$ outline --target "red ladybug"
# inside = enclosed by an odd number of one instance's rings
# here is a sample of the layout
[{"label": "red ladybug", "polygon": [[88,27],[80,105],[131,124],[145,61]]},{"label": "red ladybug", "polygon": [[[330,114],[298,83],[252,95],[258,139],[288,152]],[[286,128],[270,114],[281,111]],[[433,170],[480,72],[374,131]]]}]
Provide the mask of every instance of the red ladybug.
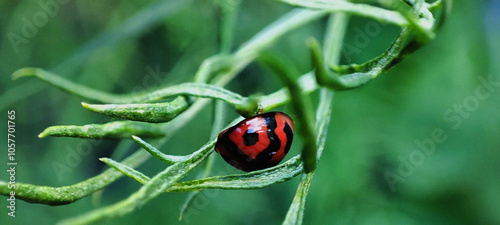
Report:
[{"label": "red ladybug", "polygon": [[219,134],[215,149],[223,158],[226,162],[238,169],[248,172],[268,168],[277,165],[285,156],[289,151],[293,138],[293,120],[287,114],[280,112],[268,112],[248,118],[229,128],[223,131]]}]

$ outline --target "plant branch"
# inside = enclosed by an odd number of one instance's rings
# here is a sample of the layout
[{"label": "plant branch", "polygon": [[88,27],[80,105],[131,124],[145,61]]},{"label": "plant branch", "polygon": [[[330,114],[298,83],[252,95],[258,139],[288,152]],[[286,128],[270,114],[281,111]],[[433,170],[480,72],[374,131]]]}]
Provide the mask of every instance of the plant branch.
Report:
[{"label": "plant branch", "polygon": [[[348,21],[348,17],[343,13],[338,13],[330,16],[325,38],[325,46],[328,46],[327,53],[324,57],[330,61],[324,62],[327,63],[334,65],[338,63],[340,59],[341,48],[347,27]],[[320,94],[320,102],[316,112],[316,129],[317,137],[316,141],[317,149],[317,158],[320,159],[325,145],[330,117],[332,109],[333,93],[325,88],[322,88]],[[303,216],[305,208],[305,202],[314,173],[313,171],[312,173],[303,174],[292,203],[282,224],[291,225],[301,225],[303,221]]]},{"label": "plant branch", "polygon": [[261,59],[274,71],[286,86],[291,99],[293,109],[296,115],[296,124],[297,128],[295,130],[299,133],[302,138],[303,146],[301,155],[304,166],[305,173],[309,173],[315,170],[316,166],[316,151],[315,136],[313,124],[314,119],[312,115],[312,110],[309,101],[302,92],[302,90],[299,85],[296,78],[298,73],[293,67],[291,63],[286,63],[281,60],[268,54],[261,56]]},{"label": "plant branch", "polygon": [[393,24],[402,27],[408,26],[410,24],[408,20],[403,16],[400,13],[373,6],[366,4],[352,3],[347,1],[339,0],[312,1],[304,0],[275,0],[277,1],[289,4],[295,6],[318,10],[325,10],[330,13],[335,12],[341,12],[364,17],[370,18],[378,21]]},{"label": "plant branch", "polygon": [[100,139],[104,138],[115,139],[129,139],[132,135],[156,138],[165,136],[165,135],[160,126],[155,124],[150,124],[132,121],[114,121],[103,124],[92,124],[81,126],[67,125],[69,126],[52,126],[45,129],[38,137],[41,138],[52,136],[53,137],[72,137],[85,138]]},{"label": "plant branch", "polygon": [[184,96],[180,96],[170,102],[154,103],[130,104],[90,104],[83,102],[81,103],[83,107],[91,111],[99,113],[114,118],[153,123],[159,123],[168,122],[187,109],[189,106],[188,100]]},{"label": "plant branch", "polygon": [[127,214],[137,208],[139,208],[163,192],[174,184],[203,161],[207,156],[213,152],[213,146],[215,145],[215,141],[210,141],[193,154],[185,161],[174,164],[156,175],[136,192],[126,199],[112,205],[98,209],[74,218],[63,221],[59,224],[88,224],[92,222],[95,222],[114,216]]},{"label": "plant branch", "polygon": [[190,156],[181,156],[167,155],[163,153],[151,145],[140,138],[136,136],[132,136],[133,139],[145,150],[151,154],[151,155],[160,160],[167,163],[174,164],[180,162],[186,161],[186,159]]}]

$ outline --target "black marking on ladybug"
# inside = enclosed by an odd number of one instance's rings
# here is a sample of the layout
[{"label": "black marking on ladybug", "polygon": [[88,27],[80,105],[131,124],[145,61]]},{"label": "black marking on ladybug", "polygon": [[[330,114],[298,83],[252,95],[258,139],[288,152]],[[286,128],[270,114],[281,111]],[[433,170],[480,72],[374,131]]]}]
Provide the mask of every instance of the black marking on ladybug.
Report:
[{"label": "black marking on ladybug", "polygon": [[244,144],[247,146],[251,146],[256,144],[259,138],[259,134],[254,131],[255,130],[248,129],[243,136]]},{"label": "black marking on ladybug", "polygon": [[291,145],[293,138],[293,132],[288,122],[285,122],[284,131],[286,135],[287,141],[286,140],[286,145],[284,151],[285,149],[285,154],[287,154],[291,146]]},{"label": "black marking on ladybug", "polygon": [[266,117],[265,120],[267,127],[267,134],[270,141],[270,143],[266,149],[261,152],[257,155],[256,160],[263,162],[266,162],[267,165],[269,161],[270,161],[273,155],[280,149],[281,145],[281,143],[278,136],[276,135],[275,130],[277,126],[276,118],[275,117],[275,113],[273,113]]},{"label": "black marking on ladybug", "polygon": [[[247,155],[229,138],[229,134],[234,131],[234,129],[230,129],[223,135],[223,139],[229,141],[222,142],[223,145],[227,152],[238,162],[247,162],[252,159]],[[226,161],[230,160],[232,160],[228,157]]]},{"label": "black marking on ladybug", "polygon": [[[272,162],[271,160],[275,154],[279,151],[283,144],[285,144],[284,149],[284,154],[288,153],[293,137],[292,125],[285,121],[282,130],[276,130],[278,124],[277,121],[277,112],[271,112],[258,115],[264,120],[266,125],[258,130],[263,130],[267,131],[267,137],[269,141],[269,145],[257,155],[255,159],[252,158],[239,148],[237,144],[228,137],[232,134],[238,126],[234,126],[219,134],[219,138],[216,147],[219,146],[224,149],[225,154],[221,154],[224,160],[231,165],[243,171],[253,171],[268,168],[277,165],[281,159]],[[259,140],[259,134],[252,129],[248,129],[241,137],[244,145],[249,146],[255,145]],[[281,140],[276,133],[285,132],[286,140]],[[284,141],[287,143],[282,143]]]}]

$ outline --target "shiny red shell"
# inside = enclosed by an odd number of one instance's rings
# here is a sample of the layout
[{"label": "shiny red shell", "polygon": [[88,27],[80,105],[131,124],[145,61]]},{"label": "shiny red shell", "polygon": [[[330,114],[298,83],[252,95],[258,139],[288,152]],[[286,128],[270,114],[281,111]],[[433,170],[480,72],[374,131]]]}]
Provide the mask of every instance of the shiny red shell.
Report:
[{"label": "shiny red shell", "polygon": [[293,138],[293,120],[287,114],[280,112],[268,112],[248,118],[229,128],[223,131],[219,134],[215,149],[222,157],[226,162],[238,169],[245,171],[253,171],[268,168],[277,165],[285,156],[289,151]]}]

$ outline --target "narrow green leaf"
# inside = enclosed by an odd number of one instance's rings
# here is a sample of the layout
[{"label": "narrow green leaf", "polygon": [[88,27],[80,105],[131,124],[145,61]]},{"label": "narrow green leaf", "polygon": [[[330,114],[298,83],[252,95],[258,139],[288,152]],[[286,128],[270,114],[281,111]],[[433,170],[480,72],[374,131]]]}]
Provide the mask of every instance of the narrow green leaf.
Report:
[{"label": "narrow green leaf", "polygon": [[270,55],[266,55],[260,58],[279,76],[283,83],[287,86],[291,100],[292,106],[296,115],[295,121],[297,129],[295,129],[300,135],[302,137],[303,147],[301,156],[304,163],[304,171],[307,173],[314,171],[316,167],[316,150],[315,137],[313,125],[314,117],[313,118],[310,102],[302,92],[302,90],[297,82],[297,76],[298,72],[294,70],[290,63],[286,63],[281,60]]},{"label": "narrow green leaf", "polygon": [[214,3],[218,5],[222,13],[221,17],[220,26],[220,52],[224,54],[230,53],[234,35],[233,29],[235,25],[236,19],[237,14],[241,0],[213,0]]},{"label": "narrow green leaf", "polygon": [[77,84],[66,79],[44,70],[39,68],[24,68],[16,71],[11,75],[14,80],[24,77],[29,77],[33,76],[38,78],[69,93],[83,97],[87,99],[103,102],[116,103],[120,103],[120,99],[118,96],[87,87],[83,85]]},{"label": "narrow green leaf", "polygon": [[[188,196],[181,207],[179,215],[179,221],[182,221],[184,214],[189,210],[194,199],[197,197],[201,190],[195,190],[197,191],[190,192],[188,195]],[[209,156],[212,157],[213,155]]]},{"label": "narrow green leaf", "polygon": [[[334,66],[331,68],[336,72],[334,73],[326,69],[319,45],[315,39],[308,39],[308,44],[311,54],[312,62],[315,67],[315,72],[317,83],[321,85],[325,86],[334,90],[346,90],[356,88],[368,82],[377,77],[385,71],[403,59],[407,53],[402,54],[401,52],[405,50],[415,51],[416,49],[405,48],[405,43],[410,33],[409,28],[403,28],[400,33],[400,34],[391,45],[388,50],[378,57],[362,65]],[[343,76],[339,76],[339,74],[343,74]]]},{"label": "narrow green leaf", "polygon": [[78,84],[63,78],[57,75],[38,68],[24,68],[17,71],[12,75],[14,80],[21,77],[34,76],[46,82],[70,93],[92,100],[101,102],[114,103],[150,102],[159,100],[168,97],[183,95],[187,95],[195,97],[211,98],[220,99],[234,105],[239,105],[244,104],[247,99],[238,94],[214,85],[199,83],[184,83],[148,92],[135,93],[123,95],[119,95],[107,93]]},{"label": "narrow green leaf", "polygon": [[53,126],[46,128],[43,132],[39,134],[39,138],[42,138],[50,136],[61,137],[68,137],[89,138],[98,139],[102,138],[119,139],[128,139],[133,135],[156,138],[166,136],[159,125],[130,121],[115,121],[103,124],[93,124],[81,126],[67,125],[69,126]]},{"label": "narrow green leaf", "polygon": [[433,25],[435,21],[433,20],[426,23],[422,23],[419,19],[417,15],[420,14],[420,10],[422,7],[423,1],[418,0],[414,10],[407,4],[401,0],[377,0],[380,4],[386,7],[397,11],[407,19],[412,27],[417,31],[416,33],[420,38],[423,43],[426,43],[435,38],[435,34],[432,30]]},{"label": "narrow green leaf", "polygon": [[142,184],[145,184],[150,178],[138,171],[130,167],[120,163],[108,158],[100,158],[99,160],[103,162],[117,170],[121,172],[125,175],[134,179]]},{"label": "narrow green leaf", "polygon": [[[33,203],[52,205],[62,205],[71,203],[102,189],[115,181],[124,174],[113,168],[110,168],[98,175],[81,182],[68,186],[57,187],[41,186],[30,184],[16,183],[16,198],[22,200]],[[175,133],[194,117],[208,102],[204,100],[197,100],[190,108],[170,122],[166,124],[162,127],[165,134],[165,137],[154,142],[159,145],[163,144]],[[140,148],[120,163],[132,168],[141,164],[150,157],[150,154]],[[10,196],[10,190],[8,187],[8,183],[0,181],[0,194],[6,196]]]},{"label": "narrow green leaf", "polygon": [[[296,156],[283,163],[274,167],[266,169],[243,174],[239,174],[220,176],[216,176],[177,183],[165,190],[168,192],[186,192],[195,191],[192,193],[197,193],[197,191],[204,189],[226,189],[230,190],[247,189],[259,189],[278,183],[284,182],[294,178],[303,172],[303,168],[301,163],[300,156]],[[114,163],[105,162],[111,166],[122,172],[126,175],[143,184],[149,182],[150,178],[135,170],[129,167],[124,166],[118,163],[113,161]]]},{"label": "narrow green leaf", "polygon": [[[317,152],[317,156],[318,160],[320,159],[326,142],[327,136],[328,126],[330,122],[330,118],[332,107],[333,93],[329,90],[322,88],[320,98],[320,103],[317,110],[316,119],[317,117],[316,130],[318,135],[316,141],[318,147]],[[312,173],[303,174],[295,195],[291,205],[284,220],[283,224],[288,225],[300,225],[302,224],[305,207],[306,198],[310,187],[314,172],[310,172]]]},{"label": "narrow green leaf", "polygon": [[151,145],[140,138],[136,136],[132,136],[133,139],[144,149],[150,153],[150,154],[158,159],[167,163],[173,164],[184,161],[190,156],[179,156],[167,155],[163,153]]},{"label": "narrow green leaf", "polygon": [[186,95],[196,97],[208,98],[219,99],[225,101],[230,104],[237,105],[244,104],[247,99],[239,94],[235,93],[221,87],[209,84],[199,83],[182,83],[182,84],[171,86],[164,88],[159,89],[154,91],[142,94],[133,94],[133,98],[137,99],[142,102],[149,102],[159,100],[168,97],[182,95]]},{"label": "narrow green leaf", "polygon": [[[171,103],[143,104],[129,104],[135,102],[153,102],[168,97],[183,95],[195,97],[219,99],[233,105],[240,114],[246,116],[253,116],[258,110],[257,98],[252,97],[248,98],[215,85],[200,83],[184,83],[163,88],[148,92],[134,93],[123,95],[119,95],[107,93],[78,84],[63,78],[57,75],[38,68],[24,68],[17,71],[13,74],[13,79],[17,79],[21,77],[34,76],[46,82],[70,93],[95,101],[111,103],[128,103],[124,105],[95,105],[83,104],[83,106],[91,110],[114,117],[149,122],[164,122],[170,120],[188,107],[186,100],[180,99]],[[163,112],[164,109],[174,111],[172,112],[167,111]]]},{"label": "narrow green leaf", "polygon": [[[126,158],[130,153],[130,150],[135,147],[134,146],[135,142],[131,140],[123,139],[119,141],[118,145],[114,148],[109,157],[118,160],[122,160]],[[102,204],[102,199],[104,192],[102,189],[91,194],[90,199],[91,197],[92,206],[96,207]],[[100,172],[102,172],[110,168],[104,167],[100,168]],[[143,151],[143,150],[139,148],[139,149],[136,148],[137,151]]]},{"label": "narrow green leaf", "polygon": [[[110,168],[96,176],[81,182],[68,186],[57,187],[43,186],[39,186],[31,184],[19,183],[16,182],[16,198],[28,202],[55,206],[56,205],[63,205],[71,203],[78,200],[99,190],[114,182],[124,174],[112,168]],[[144,162],[149,156],[148,152],[138,151],[120,163],[129,167],[134,167]],[[10,190],[7,182],[0,181],[0,194],[7,196],[9,196]]]},{"label": "narrow green leaf", "polygon": [[[228,71],[223,72],[214,82],[219,85],[223,85],[228,82],[256,57],[256,53],[269,46],[281,37],[292,30],[326,15],[326,11],[293,10],[267,27],[259,33],[235,53],[237,60],[234,60],[232,66],[228,67]],[[19,194],[18,198],[30,202],[54,205],[68,204],[105,187],[123,175],[122,173],[114,169],[109,169],[99,175],[74,185],[61,187],[49,187],[18,183]],[[170,136],[169,134],[174,133],[195,115],[203,106],[210,101],[203,99],[197,101],[185,112],[169,123],[162,125],[162,128],[166,135],[166,138],[159,139],[157,142],[161,144],[165,143]],[[141,163],[151,155],[141,149],[125,160],[135,159],[136,165]],[[5,195],[9,195],[9,190],[5,182],[0,182],[0,194]],[[121,103],[114,101],[113,97],[110,97],[107,102]],[[127,100],[122,103],[130,103]],[[89,99],[93,99],[91,95]]]},{"label": "narrow green leaf", "polygon": [[[402,60],[407,55],[402,53],[406,46],[405,44],[410,34],[410,30],[407,28],[403,28],[398,36],[386,51],[379,56],[361,65],[353,64],[349,65],[333,66],[331,69],[336,73],[345,76],[338,77],[330,73],[329,76],[333,79],[338,78],[338,83],[346,88],[354,88],[365,83],[381,74]],[[321,72],[317,75],[325,74],[325,72]],[[317,49],[311,51],[319,51]],[[317,55],[321,53],[313,53]],[[322,69],[321,65],[317,65]],[[309,46],[315,48],[315,46]],[[310,43],[314,45],[316,44]]]},{"label": "narrow green leaf", "polygon": [[[348,17],[342,13],[338,13],[330,16],[325,37],[325,46],[328,46],[325,57],[329,61],[325,62],[334,65],[339,62],[340,58],[341,47],[344,39],[348,21]],[[318,148],[317,151],[317,158],[320,159],[324,148],[327,136],[328,127],[330,120],[334,94],[326,88],[322,88],[320,92],[320,99],[316,114],[316,128],[317,136],[316,143]],[[302,175],[302,177],[294,197],[283,223],[285,225],[301,225],[303,221],[303,217],[305,209],[305,202],[314,173],[314,172]]]},{"label": "narrow green leaf", "polygon": [[341,12],[348,13],[354,15],[361,16],[396,25],[402,27],[408,26],[410,24],[408,20],[403,16],[400,13],[373,6],[365,4],[357,4],[342,0],[308,1],[310,0],[276,0],[278,1],[292,5],[311,9],[320,10],[326,10],[331,13],[332,12]]},{"label": "narrow green leaf", "polygon": [[[226,106],[222,101],[214,101],[213,114],[214,119],[213,120],[213,124],[210,137],[214,139],[218,136],[219,132],[223,129],[224,126]],[[184,215],[189,209],[194,199],[197,197],[201,190],[197,190],[190,193],[186,199],[180,210],[179,217],[179,221],[181,221]],[[215,154],[211,154],[206,161],[205,166],[203,171],[198,174],[197,178],[207,178],[210,173],[212,169],[215,157]]]},{"label": "narrow green leaf", "polygon": [[294,198],[283,223],[285,225],[298,225],[302,224],[306,198],[314,173],[309,173],[307,174],[303,174],[301,180],[297,189],[296,196],[295,194]]},{"label": "narrow green leaf", "polygon": [[152,199],[156,197],[174,184],[203,161],[213,150],[216,140],[213,140],[206,144],[199,150],[192,154],[190,158],[184,162],[177,163],[169,167],[155,176],[138,191],[133,194],[126,199],[112,205],[98,209],[74,218],[63,221],[59,224],[87,224],[99,221],[106,218],[110,218],[126,214],[136,209],[141,207]]},{"label": "narrow green leaf", "polygon": [[274,167],[266,169],[243,174],[239,174],[222,176],[215,176],[197,180],[182,182],[174,185],[166,190],[170,192],[182,192],[199,190],[204,189],[257,189],[269,186],[273,184],[284,182],[290,180],[303,172],[301,161],[299,156],[295,156],[286,162]]},{"label": "narrow green leaf", "polygon": [[[327,28],[325,32],[324,42],[324,46],[323,50],[324,54],[325,64],[334,66],[338,64],[340,60],[342,48],[342,44],[344,41],[345,36],[344,34],[347,28],[348,30],[349,17],[342,13],[337,13],[330,15],[327,24]],[[319,112],[322,108],[317,108]],[[321,121],[317,121],[318,124]]]},{"label": "narrow green leaf", "polygon": [[153,123],[158,123],[167,122],[171,120],[188,108],[189,104],[185,97],[180,96],[170,102],[157,103],[129,104],[89,104],[82,102],[83,107],[92,111],[106,115],[115,118],[137,121]]},{"label": "narrow green leaf", "polygon": [[345,90],[354,88],[359,86],[371,80],[371,76],[360,77],[359,79],[353,80],[351,79],[349,83],[345,82],[338,74],[334,73],[329,73],[325,67],[323,57],[320,49],[319,44],[314,38],[310,38],[307,43],[310,50],[311,55],[312,63],[315,68],[315,72],[316,80],[319,85],[325,86],[331,89],[336,90]]}]

